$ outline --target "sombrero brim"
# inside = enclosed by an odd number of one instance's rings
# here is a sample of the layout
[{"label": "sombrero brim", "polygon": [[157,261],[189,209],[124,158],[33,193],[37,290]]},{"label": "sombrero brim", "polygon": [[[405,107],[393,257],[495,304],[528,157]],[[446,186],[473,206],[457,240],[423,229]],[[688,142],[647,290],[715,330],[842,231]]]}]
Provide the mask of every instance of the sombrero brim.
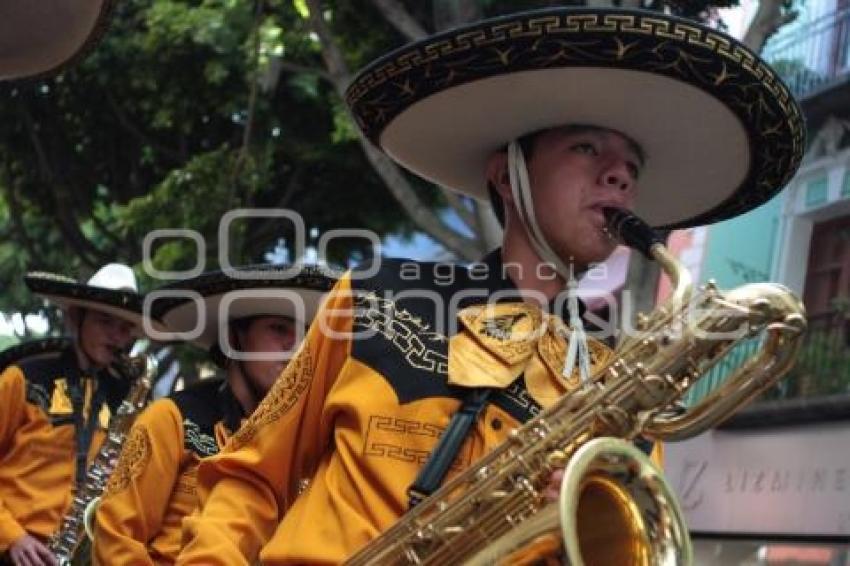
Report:
[{"label": "sombrero brim", "polygon": [[485,167],[488,156],[523,134],[561,125],[593,125],[621,132],[640,144],[648,157],[640,178],[636,212],[653,226],[671,228],[706,224],[742,214],[770,199],[791,179],[803,156],[805,129],[799,106],[770,68],[734,39],[695,23],[654,12],[564,8],[513,15],[468,26],[407,46],[369,65],[353,81],[346,98],[363,133],[398,162],[429,180],[478,198],[486,198]]},{"label": "sombrero brim", "polygon": [[140,331],[143,327],[143,301],[142,296],[135,292],[102,288],[79,283],[62,275],[41,272],[27,274],[24,278],[25,284],[34,293],[64,309],[75,307],[95,310],[106,313],[131,323]]},{"label": "sombrero brim", "polygon": [[[189,341],[197,346],[207,349],[218,343],[220,323],[225,321],[254,316],[273,315],[290,317],[308,324],[314,318],[324,296],[335,284],[338,275],[330,270],[306,266],[290,273],[288,269],[277,266],[261,265],[240,268],[235,271],[243,275],[234,277],[233,271],[216,271],[164,286],[151,293],[152,300],[151,309],[154,317],[163,324],[167,332],[185,334],[200,328],[200,334]],[[186,292],[198,293],[200,300],[193,300],[187,296]],[[255,272],[251,279],[243,276],[250,271]]]},{"label": "sombrero brim", "polygon": [[106,30],[110,15],[116,4],[115,0],[4,0],[0,5],[0,80],[40,76],[54,74],[85,55],[97,42]]},{"label": "sombrero brim", "polygon": [[0,372],[12,365],[18,365],[27,361],[58,354],[73,346],[73,341],[67,337],[52,337],[43,339],[33,340],[12,346],[0,352]]}]

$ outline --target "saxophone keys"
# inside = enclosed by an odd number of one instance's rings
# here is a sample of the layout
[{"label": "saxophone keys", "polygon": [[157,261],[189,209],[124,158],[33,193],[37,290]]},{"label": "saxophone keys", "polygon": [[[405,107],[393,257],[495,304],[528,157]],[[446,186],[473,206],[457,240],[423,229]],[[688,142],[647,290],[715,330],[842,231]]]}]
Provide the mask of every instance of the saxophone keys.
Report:
[{"label": "saxophone keys", "polygon": [[661,377],[653,374],[645,376],[637,381],[637,386],[635,390],[635,400],[638,406],[642,409],[647,409],[659,406],[666,399],[669,387],[667,381]]},{"label": "saxophone keys", "polygon": [[568,456],[564,451],[560,450],[555,450],[546,455],[547,465],[551,468],[563,468],[567,464],[568,460]]}]

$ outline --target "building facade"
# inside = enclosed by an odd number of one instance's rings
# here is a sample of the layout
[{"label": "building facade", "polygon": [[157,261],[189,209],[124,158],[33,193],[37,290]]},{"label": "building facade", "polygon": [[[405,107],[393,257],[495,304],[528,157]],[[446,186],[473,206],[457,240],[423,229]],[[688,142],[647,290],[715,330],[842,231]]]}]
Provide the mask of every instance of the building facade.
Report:
[{"label": "building facade", "polygon": [[[810,326],[795,368],[780,385],[719,428],[688,441],[668,444],[665,469],[678,494],[695,541],[698,564],[777,564],[850,565],[850,0],[807,0],[798,5],[801,16],[770,40],[763,53],[801,99],[809,130],[809,144],[803,166],[788,187],[775,199],[745,216],[705,228],[675,233],[670,242],[703,282],[711,277],[722,289],[767,280],[783,283],[804,299]],[[692,392],[688,401],[695,404],[756,350],[758,343],[742,345]]]}]

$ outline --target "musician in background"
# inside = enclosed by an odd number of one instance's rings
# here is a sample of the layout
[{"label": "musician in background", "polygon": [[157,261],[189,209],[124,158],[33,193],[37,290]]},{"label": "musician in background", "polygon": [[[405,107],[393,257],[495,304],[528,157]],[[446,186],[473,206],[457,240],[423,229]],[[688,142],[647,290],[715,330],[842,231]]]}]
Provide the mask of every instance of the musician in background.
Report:
[{"label": "musician in background", "polygon": [[54,564],[54,558],[45,544],[48,537],[57,531],[64,513],[70,506],[75,483],[84,481],[87,464],[99,449],[109,419],[127,393],[130,384],[109,369],[119,354],[128,352],[142,326],[142,303],[134,273],[127,265],[112,263],[101,268],[84,285],[63,276],[46,273],[33,273],[24,278],[29,289],[61,308],[71,344],[67,347],[24,359],[6,367],[0,377],[0,553],[15,566]]},{"label": "musician in background", "polygon": [[[225,371],[225,379],[206,379],[186,389],[154,402],[138,417],[131,430],[115,471],[97,508],[94,535],[94,557],[98,564],[168,564],[174,562],[181,547],[181,523],[198,505],[195,489],[197,462],[217,453],[247,415],[251,414],[286,366],[287,353],[291,355],[318,308],[320,300],[333,285],[333,279],[307,266],[291,277],[282,267],[258,266],[253,268],[263,275],[248,279],[221,272],[211,272],[161,289],[181,292],[175,300],[160,299],[151,306],[168,331],[184,333],[200,326],[200,335],[191,342],[209,351],[211,359]],[[220,305],[225,296],[234,297],[226,324],[229,334],[219,341]],[[264,359],[235,359],[227,355],[223,343],[239,354],[257,354]],[[201,300],[186,299],[185,291],[199,293]],[[239,299],[240,291],[263,294]]]},{"label": "musician in background", "polygon": [[708,223],[740,214],[770,199],[793,174],[802,155],[803,124],[798,108],[767,66],[732,39],[695,24],[654,12],[555,9],[502,17],[450,31],[393,52],[362,71],[348,89],[347,102],[364,133],[396,161],[437,184],[476,198],[492,197],[504,211],[503,246],[467,269],[444,264],[383,260],[376,273],[350,272],[343,276],[315,320],[300,351],[255,412],[219,454],[202,462],[197,473],[203,513],[183,522],[188,541],[177,564],[249,564],[257,558],[269,564],[338,564],[384,531],[454,474],[468,467],[507,439],[510,432],[562,396],[593,380],[614,354],[583,331],[582,306],[570,290],[587,267],[606,259],[615,247],[606,223],[605,208],[633,210],[655,227],[682,227]]}]

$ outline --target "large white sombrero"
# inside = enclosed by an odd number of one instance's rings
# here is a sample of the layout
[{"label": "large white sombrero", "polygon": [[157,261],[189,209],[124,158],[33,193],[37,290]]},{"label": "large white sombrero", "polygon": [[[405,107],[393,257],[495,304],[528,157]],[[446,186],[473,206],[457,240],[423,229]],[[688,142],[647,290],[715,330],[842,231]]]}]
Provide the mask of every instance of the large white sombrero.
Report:
[{"label": "large white sombrero", "polygon": [[741,214],[769,200],[791,179],[803,156],[805,129],[800,107],[770,67],[735,39],[691,21],[647,11],[558,8],[512,15],[459,28],[401,48],[362,69],[348,89],[346,99],[358,123],[368,137],[396,161],[425,178],[477,198],[486,198],[485,165],[488,156],[515,138],[542,129],[564,125],[592,125],[620,131],[641,145],[647,156],[635,212],[655,227],[683,227],[710,223]]},{"label": "large white sombrero", "polygon": [[30,291],[45,298],[63,309],[78,307],[100,311],[133,323],[137,329],[142,329],[143,312],[142,308],[143,304],[142,297],[139,293],[135,275],[129,267],[123,264],[113,263],[104,266],[84,284],[66,276],[47,272],[33,272],[26,275],[24,281]]},{"label": "large white sombrero", "polygon": [[[151,311],[154,318],[160,321],[168,332],[186,334],[202,326],[199,336],[189,341],[202,348],[208,349],[218,344],[220,322],[224,316],[228,321],[247,317],[269,315],[287,316],[307,325],[312,321],[324,296],[335,284],[337,275],[329,270],[310,266],[303,266],[295,270],[289,266],[257,265],[241,267],[235,270],[209,272],[193,278],[162,286],[152,293]],[[195,293],[200,296],[200,300],[193,300],[186,292]]]},{"label": "large white sombrero", "polygon": [[55,73],[82,56],[93,47],[105,30],[116,0],[3,0],[0,4],[0,80],[15,79]]}]

